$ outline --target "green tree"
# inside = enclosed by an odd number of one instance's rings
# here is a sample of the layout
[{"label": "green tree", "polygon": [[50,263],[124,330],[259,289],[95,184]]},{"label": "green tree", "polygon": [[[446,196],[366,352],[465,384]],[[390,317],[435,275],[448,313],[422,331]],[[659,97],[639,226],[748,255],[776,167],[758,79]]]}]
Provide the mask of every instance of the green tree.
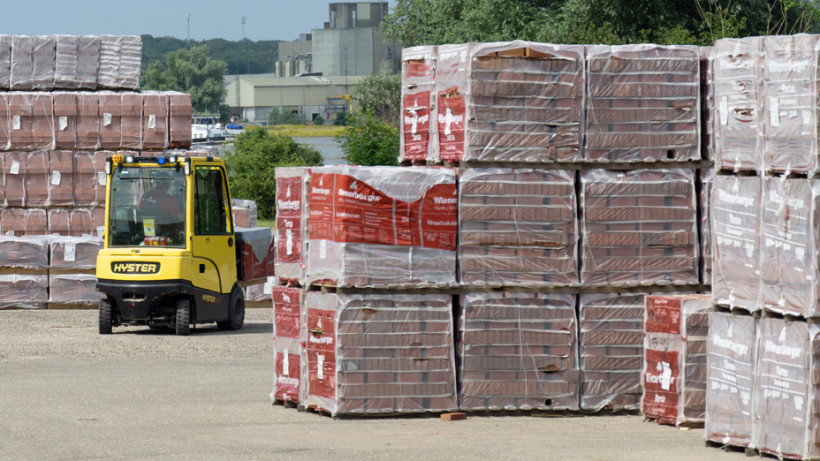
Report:
[{"label": "green tree", "polygon": [[324,164],[322,155],[316,150],[296,142],[289,136],[270,133],[262,127],[250,127],[236,137],[233,146],[228,148],[223,156],[227,166],[230,179],[232,195],[237,198],[256,200],[259,217],[263,219],[271,219],[275,217],[275,204],[276,191],[275,168],[289,166],[315,166]]},{"label": "green tree", "polygon": [[324,125],[325,121],[324,117],[319,114],[318,114],[314,117],[313,121],[314,125],[318,126],[323,125]]},{"label": "green tree", "polygon": [[348,112],[343,111],[341,112],[337,112],[334,119],[334,125],[337,126],[344,126],[348,125],[349,117],[350,119]]},{"label": "green tree", "polygon": [[193,108],[195,112],[218,112],[226,94],[223,82],[226,66],[225,62],[209,59],[207,45],[197,47],[186,49],[181,49],[168,53],[165,58],[165,64],[158,62],[153,63],[143,76],[143,88],[150,90],[174,90],[191,94]]},{"label": "green tree", "polygon": [[155,37],[146,34],[141,36],[143,45],[142,68],[146,71],[155,61],[164,61],[165,55],[176,50],[204,45],[208,45],[208,56],[212,59],[223,61],[227,64],[227,74],[254,74],[275,72],[275,64],[278,58],[278,46],[279,40],[252,41],[247,39],[238,41],[231,41],[219,38],[202,41],[191,41],[190,46],[186,40],[173,37]]},{"label": "green tree", "polygon": [[400,74],[382,73],[366,77],[353,88],[352,96],[360,110],[377,118],[394,127],[398,127],[401,116],[401,78]]},{"label": "green tree", "polygon": [[350,116],[348,126],[335,138],[344,153],[345,160],[351,164],[370,166],[375,165],[397,165],[400,139],[397,128],[368,113],[357,110]]},{"label": "green tree", "polygon": [[268,125],[290,125],[301,124],[302,120],[299,115],[288,110],[286,110],[280,107],[275,107],[268,113]]}]

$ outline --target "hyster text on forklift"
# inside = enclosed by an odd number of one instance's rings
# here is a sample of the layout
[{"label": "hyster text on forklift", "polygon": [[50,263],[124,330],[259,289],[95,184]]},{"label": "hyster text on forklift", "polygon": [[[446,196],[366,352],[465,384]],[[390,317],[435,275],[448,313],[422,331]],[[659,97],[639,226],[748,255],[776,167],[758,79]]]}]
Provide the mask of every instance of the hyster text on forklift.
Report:
[{"label": "hyster text on forklift", "polygon": [[143,157],[115,155],[106,160],[106,189],[104,245],[97,257],[97,288],[104,296],[99,305],[99,334],[110,334],[114,325],[146,325],[152,328],[174,328],[178,335],[189,335],[190,324],[216,322],[220,329],[235,330],[243,327],[245,311],[243,294],[237,275],[237,244],[225,165],[221,159],[212,157]]}]

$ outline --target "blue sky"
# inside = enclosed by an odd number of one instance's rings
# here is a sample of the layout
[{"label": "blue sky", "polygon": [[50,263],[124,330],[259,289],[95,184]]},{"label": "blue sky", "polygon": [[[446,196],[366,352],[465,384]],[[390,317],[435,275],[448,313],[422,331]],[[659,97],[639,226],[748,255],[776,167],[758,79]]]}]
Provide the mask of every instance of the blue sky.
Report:
[{"label": "blue sky", "polygon": [[[322,28],[324,22],[328,20],[328,0],[240,0],[236,1],[186,0],[18,0],[14,1],[4,1],[0,17],[0,34],[23,35],[67,34],[74,35],[138,35],[145,34],[186,38],[190,13],[190,35],[193,40],[220,38],[239,41],[242,37],[241,17],[246,16],[245,37],[251,40],[296,40],[300,33],[309,33],[311,29]],[[389,1],[391,7],[396,3]]]}]

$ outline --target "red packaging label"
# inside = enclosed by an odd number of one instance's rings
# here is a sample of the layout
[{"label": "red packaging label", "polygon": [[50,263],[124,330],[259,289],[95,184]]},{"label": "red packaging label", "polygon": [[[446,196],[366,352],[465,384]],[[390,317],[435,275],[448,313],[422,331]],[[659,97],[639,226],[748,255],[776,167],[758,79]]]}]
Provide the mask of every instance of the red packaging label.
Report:
[{"label": "red packaging label", "polygon": [[645,351],[645,367],[643,379],[645,391],[678,393],[678,389],[680,376],[679,355],[678,351],[663,351],[646,348]]},{"label": "red packaging label", "polygon": [[291,353],[290,351],[282,352],[276,351],[275,374],[274,399],[279,400],[285,400],[298,402],[299,397],[300,359],[299,353]]},{"label": "red packaging label", "polygon": [[646,416],[659,419],[664,422],[675,424],[679,413],[679,397],[677,394],[668,392],[659,392],[646,390],[642,400],[642,411]]},{"label": "red packaging label", "polygon": [[276,286],[273,289],[274,319],[277,337],[295,338],[300,338],[300,308],[300,292],[298,288],[292,288]]},{"label": "red packaging label", "polygon": [[277,258],[279,263],[298,263],[302,261],[302,232],[300,226],[301,218],[280,218],[278,217],[276,221],[277,231],[278,236],[277,241]]},{"label": "red packaging label", "polygon": [[463,97],[459,95],[455,89],[450,89],[439,93],[438,101],[438,129],[440,160],[459,161],[463,159],[464,153],[465,127],[465,102]]},{"label": "red packaging label", "polygon": [[661,296],[646,296],[646,316],[645,331],[648,333],[658,333],[681,334],[681,300],[678,298],[673,298]]},{"label": "red packaging label", "polygon": [[331,399],[335,398],[336,371],[335,352],[329,351],[312,351],[308,350],[307,358],[308,365],[309,395]]},{"label": "red packaging label", "polygon": [[412,212],[411,217],[416,224],[413,245],[428,248],[436,248],[446,250],[455,250],[458,230],[458,198],[456,184],[437,184],[430,188],[419,201],[415,202],[411,208]]},{"label": "red packaging label", "polygon": [[334,329],[335,321],[335,312],[309,308],[307,311],[307,351],[313,351],[320,350],[327,351],[331,351],[335,350],[335,333]]},{"label": "red packaging label", "polygon": [[410,60],[404,61],[404,78],[417,78],[428,77],[432,75],[432,68],[428,61],[421,59],[416,60]]},{"label": "red packaging label", "polygon": [[408,94],[403,97],[403,124],[404,146],[404,158],[410,160],[426,160],[429,140],[430,110],[430,91],[425,91],[414,94]]},{"label": "red packaging label", "polygon": [[299,177],[290,177],[288,178],[280,178],[276,180],[277,184],[276,196],[277,204],[277,218],[281,217],[297,219],[301,216],[302,210],[302,187],[301,183],[302,179]]}]

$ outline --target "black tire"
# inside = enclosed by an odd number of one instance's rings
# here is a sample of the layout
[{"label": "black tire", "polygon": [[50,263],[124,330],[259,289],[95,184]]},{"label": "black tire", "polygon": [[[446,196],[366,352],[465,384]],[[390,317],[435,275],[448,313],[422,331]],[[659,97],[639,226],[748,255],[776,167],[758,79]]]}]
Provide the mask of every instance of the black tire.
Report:
[{"label": "black tire", "polygon": [[237,330],[241,329],[244,323],[245,313],[244,295],[239,287],[235,287],[231,294],[229,308],[228,312],[229,316],[229,320],[217,323],[218,328],[221,330]]},{"label": "black tire", "polygon": [[190,334],[190,301],[186,298],[182,298],[177,301],[176,308],[176,313],[175,334],[181,336],[186,336]]},{"label": "black tire", "polygon": [[113,320],[113,307],[111,301],[107,299],[101,299],[99,303],[99,334],[103,335],[112,334]]}]

